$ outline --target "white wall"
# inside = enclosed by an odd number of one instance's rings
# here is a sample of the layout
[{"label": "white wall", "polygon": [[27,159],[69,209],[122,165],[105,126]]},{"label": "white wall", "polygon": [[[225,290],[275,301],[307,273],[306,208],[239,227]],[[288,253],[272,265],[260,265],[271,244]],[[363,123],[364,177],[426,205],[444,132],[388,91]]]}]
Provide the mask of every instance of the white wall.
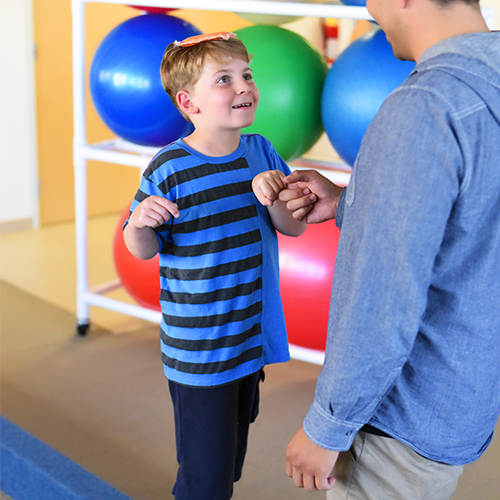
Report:
[{"label": "white wall", "polygon": [[38,210],[34,92],[33,36],[32,5],[31,0],[0,0],[0,228],[15,228],[18,221],[18,228],[34,227],[38,226]]},{"label": "white wall", "polygon": [[490,8],[493,12],[493,25],[489,29],[500,30],[500,0],[480,0],[480,4],[482,7],[486,7]]}]

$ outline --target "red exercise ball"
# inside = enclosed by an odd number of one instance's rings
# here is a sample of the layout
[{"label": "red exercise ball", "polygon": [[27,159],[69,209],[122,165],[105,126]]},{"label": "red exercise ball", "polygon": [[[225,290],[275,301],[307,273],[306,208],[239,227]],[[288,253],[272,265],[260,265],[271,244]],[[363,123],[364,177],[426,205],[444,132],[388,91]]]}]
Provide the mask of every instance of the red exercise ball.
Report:
[{"label": "red exercise ball", "polygon": [[150,13],[157,14],[161,14],[165,13],[169,11],[176,10],[176,9],[171,8],[151,7],[140,6],[130,5],[130,7],[144,11]]},{"label": "red exercise ball", "polygon": [[[280,270],[280,286],[289,340],[291,344],[312,349],[321,350],[325,349],[331,288],[338,242],[340,233],[333,220],[320,224],[311,224],[303,234],[296,238],[278,235]],[[141,260],[134,257],[125,246],[122,227],[129,214],[129,206],[121,215],[115,234],[113,248],[115,266],[123,286],[141,306],[160,311],[159,259],[158,255],[149,260]]]},{"label": "red exercise ball", "polygon": [[158,254],[150,260],[142,260],[135,257],[130,253],[125,244],[123,236],[123,226],[129,215],[129,207],[127,207],[121,215],[114,237],[113,247],[114,261],[117,273],[123,286],[127,291],[141,306],[160,311],[160,291],[159,268],[159,258]]},{"label": "red exercise ball", "polygon": [[278,234],[280,269],[280,284],[289,342],[294,345],[323,351],[325,349],[331,291],[337,247],[340,234],[334,220],[318,224],[310,224],[302,235],[296,238]]}]

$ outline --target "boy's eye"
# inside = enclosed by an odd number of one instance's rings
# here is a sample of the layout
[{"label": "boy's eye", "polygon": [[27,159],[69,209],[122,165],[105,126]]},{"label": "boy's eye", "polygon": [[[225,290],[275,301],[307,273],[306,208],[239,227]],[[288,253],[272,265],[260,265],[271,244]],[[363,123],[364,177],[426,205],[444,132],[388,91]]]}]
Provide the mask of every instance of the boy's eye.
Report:
[{"label": "boy's eye", "polygon": [[243,77],[244,80],[248,80],[248,81],[252,80],[252,74],[250,73],[246,73],[248,74],[244,74]]},{"label": "boy's eye", "polygon": [[229,77],[227,76],[222,76],[218,81],[221,83],[228,83],[229,81]]}]

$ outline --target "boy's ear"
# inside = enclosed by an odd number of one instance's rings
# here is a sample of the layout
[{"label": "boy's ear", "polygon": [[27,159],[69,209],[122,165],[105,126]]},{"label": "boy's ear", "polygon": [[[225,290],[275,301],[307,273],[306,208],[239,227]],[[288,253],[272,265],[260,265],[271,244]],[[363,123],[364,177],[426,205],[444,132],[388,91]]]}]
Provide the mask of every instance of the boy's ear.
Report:
[{"label": "boy's ear", "polygon": [[191,96],[188,91],[182,90],[177,93],[176,97],[177,103],[181,111],[186,114],[193,114],[198,112],[198,107],[194,103],[191,98]]}]

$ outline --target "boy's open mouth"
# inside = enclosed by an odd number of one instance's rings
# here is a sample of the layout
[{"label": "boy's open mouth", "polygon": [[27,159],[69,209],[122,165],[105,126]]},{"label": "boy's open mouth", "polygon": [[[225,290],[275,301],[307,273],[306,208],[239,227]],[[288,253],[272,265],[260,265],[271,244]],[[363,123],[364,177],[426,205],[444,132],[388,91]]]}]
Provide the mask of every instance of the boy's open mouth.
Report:
[{"label": "boy's open mouth", "polygon": [[245,104],[240,104],[233,106],[233,109],[237,109],[245,107],[250,107],[252,106],[251,103],[243,103]]}]

